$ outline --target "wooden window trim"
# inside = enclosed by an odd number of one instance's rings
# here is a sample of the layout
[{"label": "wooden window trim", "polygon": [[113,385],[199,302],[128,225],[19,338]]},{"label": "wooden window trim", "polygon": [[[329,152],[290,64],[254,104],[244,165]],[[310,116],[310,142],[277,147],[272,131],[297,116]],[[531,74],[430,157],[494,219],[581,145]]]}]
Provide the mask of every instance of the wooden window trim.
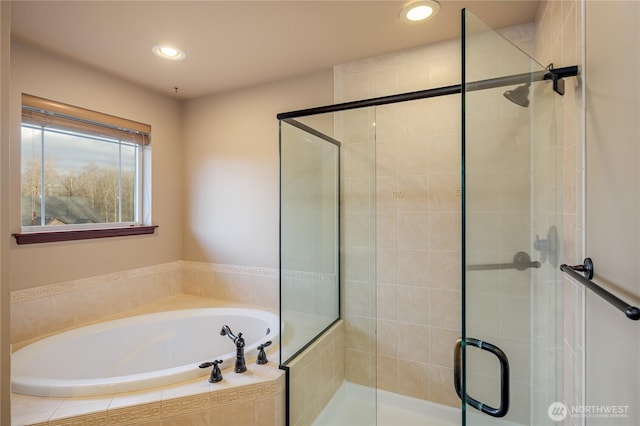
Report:
[{"label": "wooden window trim", "polygon": [[153,234],[158,226],[155,225],[143,226],[137,226],[117,228],[92,229],[82,230],[51,231],[47,232],[18,233],[12,234],[15,238],[18,245],[70,241],[92,239],[115,237]]}]

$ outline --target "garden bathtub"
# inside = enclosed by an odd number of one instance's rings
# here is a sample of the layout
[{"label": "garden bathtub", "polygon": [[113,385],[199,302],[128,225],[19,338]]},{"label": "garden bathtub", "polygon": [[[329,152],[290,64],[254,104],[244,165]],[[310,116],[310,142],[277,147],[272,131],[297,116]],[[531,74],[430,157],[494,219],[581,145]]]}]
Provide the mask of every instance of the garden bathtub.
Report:
[{"label": "garden bathtub", "polygon": [[236,349],[234,343],[226,336],[220,336],[222,325],[228,325],[235,334],[242,333],[246,342],[245,355],[247,359],[257,356],[257,346],[270,340],[275,342],[279,332],[279,321],[277,315],[262,310],[239,308],[201,308],[171,311],[142,315],[110,321],[67,331],[38,341],[15,352],[12,356],[12,392],[38,396],[69,397],[99,395],[138,390],[167,385],[210,374],[211,368],[199,369],[200,363],[219,359],[223,359],[222,370],[235,364]]}]

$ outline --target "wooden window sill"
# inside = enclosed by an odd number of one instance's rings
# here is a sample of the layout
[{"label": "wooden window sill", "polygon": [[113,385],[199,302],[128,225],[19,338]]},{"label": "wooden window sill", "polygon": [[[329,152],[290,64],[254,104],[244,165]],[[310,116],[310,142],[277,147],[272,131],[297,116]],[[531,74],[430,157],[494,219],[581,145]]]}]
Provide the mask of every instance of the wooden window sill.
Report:
[{"label": "wooden window sill", "polygon": [[149,226],[136,226],[121,228],[116,228],[61,231],[22,233],[12,234],[15,238],[18,245],[80,240],[137,235],[153,234],[158,225],[151,225]]}]

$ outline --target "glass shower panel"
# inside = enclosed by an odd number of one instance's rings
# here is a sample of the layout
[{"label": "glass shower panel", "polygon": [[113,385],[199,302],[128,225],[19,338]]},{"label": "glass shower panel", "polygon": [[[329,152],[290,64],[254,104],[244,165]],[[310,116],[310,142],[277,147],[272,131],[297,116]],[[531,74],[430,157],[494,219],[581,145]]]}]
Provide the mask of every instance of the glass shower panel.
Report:
[{"label": "glass shower panel", "polygon": [[295,120],[281,121],[281,239],[280,244],[281,278],[281,320],[283,324],[281,336],[281,364],[285,364],[340,318],[339,290],[339,142]]},{"label": "glass shower panel", "polygon": [[[548,72],[518,48],[471,14],[463,10],[463,230],[464,255],[463,294],[463,405],[467,424],[491,424],[501,421],[488,416],[487,411],[515,424],[554,425],[547,413],[550,403],[562,400],[562,294],[557,265],[562,206],[561,191],[561,123],[558,106],[561,97],[554,93],[551,81],[543,77]],[[477,82],[513,76],[511,85],[485,85]]]},{"label": "glass shower panel", "polygon": [[[346,412],[348,424],[355,426],[376,425],[376,384],[377,376],[376,353],[376,186],[375,161],[376,109],[372,107],[281,120],[281,315],[282,321],[281,364],[288,367],[291,390],[288,410],[292,424],[334,425],[343,422],[345,394],[358,401],[357,406],[349,406]],[[316,377],[322,377],[326,383],[319,383]]]}]

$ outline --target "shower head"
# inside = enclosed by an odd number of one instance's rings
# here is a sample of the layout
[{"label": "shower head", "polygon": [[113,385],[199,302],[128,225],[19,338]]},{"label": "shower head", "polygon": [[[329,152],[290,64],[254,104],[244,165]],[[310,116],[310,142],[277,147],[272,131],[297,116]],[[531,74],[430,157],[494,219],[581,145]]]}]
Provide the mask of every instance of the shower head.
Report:
[{"label": "shower head", "polygon": [[520,86],[519,86],[514,89],[505,91],[503,94],[507,99],[516,104],[525,108],[529,106],[529,98],[528,100],[530,82]]}]

